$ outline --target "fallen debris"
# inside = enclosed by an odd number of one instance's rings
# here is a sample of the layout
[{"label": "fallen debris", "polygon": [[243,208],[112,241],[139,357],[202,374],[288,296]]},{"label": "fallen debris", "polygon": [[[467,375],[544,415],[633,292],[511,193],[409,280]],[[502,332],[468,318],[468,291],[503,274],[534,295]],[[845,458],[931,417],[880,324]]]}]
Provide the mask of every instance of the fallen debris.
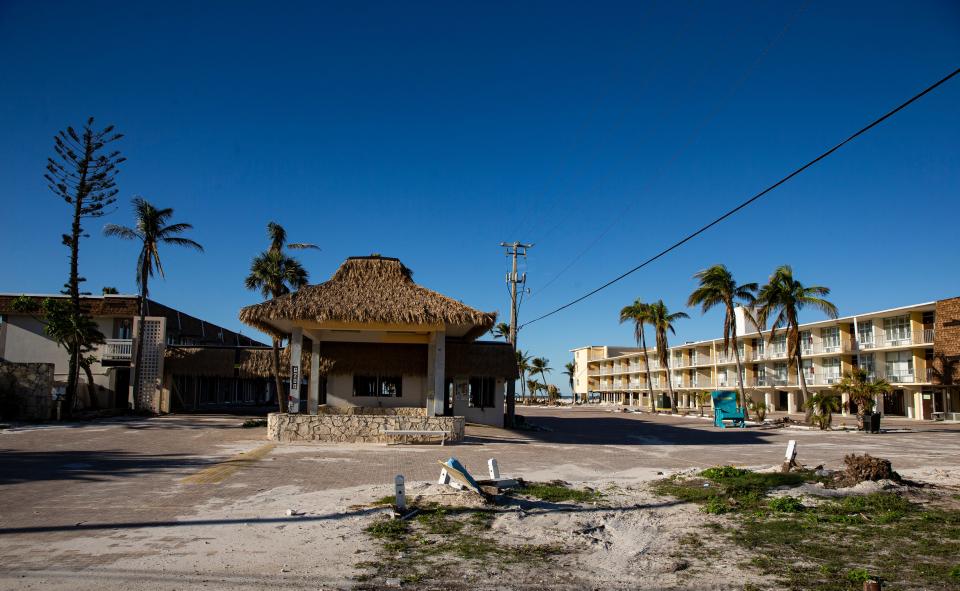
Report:
[{"label": "fallen debris", "polygon": [[902,479],[900,475],[893,471],[891,462],[886,459],[873,457],[868,454],[861,455],[851,454],[843,458],[846,469],[844,474],[846,482],[851,485],[866,481],[892,480],[898,482]]}]

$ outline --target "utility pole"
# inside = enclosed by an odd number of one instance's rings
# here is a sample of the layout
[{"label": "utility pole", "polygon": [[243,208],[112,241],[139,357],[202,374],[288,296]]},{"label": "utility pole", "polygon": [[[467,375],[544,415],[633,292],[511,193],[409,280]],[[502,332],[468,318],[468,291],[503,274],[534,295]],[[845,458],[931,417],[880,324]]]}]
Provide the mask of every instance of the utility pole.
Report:
[{"label": "utility pole", "polygon": [[[526,257],[528,248],[532,248],[534,244],[526,244],[518,242],[511,243],[501,242],[500,246],[508,249],[506,255],[512,257],[512,271],[506,275],[506,281],[510,285],[511,299],[511,307],[509,341],[515,352],[517,349],[518,301],[518,285],[525,285],[526,279],[526,273],[518,274],[518,256]],[[515,384],[511,381],[508,385],[506,399],[507,409],[506,424],[513,427],[515,414]]]}]

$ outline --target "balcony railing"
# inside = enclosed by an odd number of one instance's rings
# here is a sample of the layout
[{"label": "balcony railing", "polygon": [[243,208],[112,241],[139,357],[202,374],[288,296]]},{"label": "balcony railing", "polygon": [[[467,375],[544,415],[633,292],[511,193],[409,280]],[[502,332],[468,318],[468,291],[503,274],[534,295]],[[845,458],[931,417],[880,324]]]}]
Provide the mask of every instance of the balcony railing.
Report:
[{"label": "balcony railing", "polygon": [[893,383],[911,383],[915,382],[915,376],[913,372],[893,372],[891,373],[887,373],[886,378],[888,382]]},{"label": "balcony railing", "polygon": [[935,329],[923,329],[919,331],[912,331],[903,335],[899,335],[892,338],[888,338],[884,331],[875,332],[870,340],[859,341],[854,344],[854,349],[866,350],[884,347],[893,347],[909,345],[924,345],[933,343],[935,336]]},{"label": "balcony railing", "polygon": [[132,357],[132,339],[107,339],[101,349],[101,359],[112,361],[129,361]]}]

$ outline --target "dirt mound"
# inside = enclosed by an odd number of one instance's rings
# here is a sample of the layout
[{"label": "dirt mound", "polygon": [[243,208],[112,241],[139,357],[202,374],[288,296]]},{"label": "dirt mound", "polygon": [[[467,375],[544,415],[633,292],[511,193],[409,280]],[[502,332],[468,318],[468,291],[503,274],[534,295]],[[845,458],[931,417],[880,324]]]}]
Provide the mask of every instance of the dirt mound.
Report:
[{"label": "dirt mound", "polygon": [[845,468],[844,479],[849,486],[860,482],[885,480],[900,481],[900,476],[892,468],[890,460],[875,457],[865,454],[861,456],[851,454],[844,457]]}]

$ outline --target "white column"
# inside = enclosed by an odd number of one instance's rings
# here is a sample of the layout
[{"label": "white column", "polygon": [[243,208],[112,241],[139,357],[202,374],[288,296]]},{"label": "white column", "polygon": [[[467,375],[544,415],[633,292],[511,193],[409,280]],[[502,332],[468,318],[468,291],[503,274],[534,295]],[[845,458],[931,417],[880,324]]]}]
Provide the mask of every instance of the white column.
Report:
[{"label": "white column", "polygon": [[772,412],[775,408],[773,397],[773,392],[764,392],[763,397],[764,395],[764,402],[767,408],[768,412]]},{"label": "white column", "polygon": [[842,407],[842,416],[848,416],[848,407],[850,400],[849,393],[842,393],[841,396],[842,404],[841,409]]},{"label": "white column", "polygon": [[319,375],[320,371],[320,343],[317,337],[311,334],[311,341],[312,345],[311,354],[311,369],[308,398],[308,413],[317,415],[319,403],[319,393],[321,376]]},{"label": "white column", "polygon": [[797,393],[793,392],[788,392],[788,398],[787,396],[788,403],[787,413],[793,414],[797,412]]},{"label": "white column", "polygon": [[435,331],[430,333],[430,338],[428,346],[427,375],[426,393],[428,405],[432,403],[432,408],[428,406],[427,410],[429,415],[440,416],[444,414],[445,357],[445,331]]},{"label": "white column", "polygon": [[874,411],[879,413],[884,414],[883,395],[875,395],[875,402]]},{"label": "white column", "polygon": [[303,333],[302,328],[298,327],[294,327],[292,332],[290,344],[290,363],[291,367],[290,374],[290,382],[288,404],[288,413],[299,413],[299,404],[301,396],[300,388],[301,372],[302,339]]}]

